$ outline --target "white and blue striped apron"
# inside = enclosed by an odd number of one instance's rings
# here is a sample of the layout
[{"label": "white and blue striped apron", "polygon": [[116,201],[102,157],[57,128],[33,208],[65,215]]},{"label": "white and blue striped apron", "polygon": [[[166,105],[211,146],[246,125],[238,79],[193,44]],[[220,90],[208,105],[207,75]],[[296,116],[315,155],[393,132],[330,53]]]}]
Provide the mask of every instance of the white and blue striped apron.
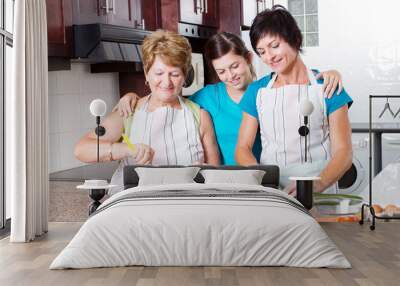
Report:
[{"label": "white and blue striped apron", "polygon": [[[330,159],[330,149],[329,128],[325,102],[322,85],[317,84],[316,78],[311,70],[307,69],[310,85],[288,85],[278,88],[272,88],[277,76],[276,72],[266,87],[259,90],[257,96],[256,101],[260,127],[262,146],[262,152],[260,160],[260,164],[272,164],[280,166],[280,181],[282,186],[286,187],[290,182],[288,178],[291,176],[318,176]],[[304,118],[300,113],[300,104],[302,100],[307,98],[314,104],[314,111],[309,117],[309,127],[310,131],[307,138],[307,163],[305,160],[305,138],[299,135],[298,128],[304,124]],[[336,188],[330,188],[329,192],[334,192]]]},{"label": "white and blue striped apron", "polygon": [[[151,112],[148,111],[149,96],[145,104],[140,108],[134,112],[129,135],[130,141],[134,144],[142,143],[150,146],[154,151],[154,156],[152,161],[152,165],[191,165],[204,163],[204,150],[201,142],[199,122],[197,122],[194,114],[181,97],[179,99],[181,108],[179,109],[168,106],[160,107]],[[132,159],[123,159],[112,177],[111,184],[115,184],[121,186],[123,185],[123,167],[128,164],[136,164]],[[110,191],[112,193],[122,190],[122,188],[116,188]]]}]

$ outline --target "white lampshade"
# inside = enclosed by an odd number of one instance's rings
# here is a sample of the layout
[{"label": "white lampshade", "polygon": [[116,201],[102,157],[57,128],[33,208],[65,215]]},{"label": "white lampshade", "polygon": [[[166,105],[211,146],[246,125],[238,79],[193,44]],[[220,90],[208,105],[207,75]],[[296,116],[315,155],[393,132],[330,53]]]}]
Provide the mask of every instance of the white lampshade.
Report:
[{"label": "white lampshade", "polygon": [[92,101],[90,105],[90,111],[93,116],[104,116],[106,112],[106,104],[104,100],[100,99],[96,99]]}]

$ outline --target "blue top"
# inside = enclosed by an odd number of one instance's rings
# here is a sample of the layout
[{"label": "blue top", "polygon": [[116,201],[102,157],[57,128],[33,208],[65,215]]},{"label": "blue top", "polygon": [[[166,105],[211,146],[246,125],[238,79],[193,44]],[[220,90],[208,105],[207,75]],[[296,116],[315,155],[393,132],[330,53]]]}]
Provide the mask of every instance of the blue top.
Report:
[{"label": "blue top", "polygon": [[[239,104],[243,111],[254,117],[258,120],[258,116],[256,104],[256,100],[259,89],[267,86],[273,75],[272,73],[254,82],[249,85]],[[330,98],[325,98],[325,101],[327,109],[327,116],[347,104],[349,108],[352,105],[353,101],[344,88],[339,95],[337,92],[337,88],[333,96]],[[319,84],[323,84],[323,79],[318,79],[317,82]],[[319,71],[313,70],[316,74]]]},{"label": "blue top", "polygon": [[[219,83],[206,86],[192,95],[189,99],[200,105],[200,107],[209,112],[213,122],[217,141],[222,155],[222,164],[227,165],[237,165],[234,155],[239,133],[239,130],[242,119],[242,110],[238,103],[234,102],[227,93],[226,85],[220,81]],[[261,143],[259,131],[258,133],[253,148],[253,152],[258,162],[261,154]]]}]

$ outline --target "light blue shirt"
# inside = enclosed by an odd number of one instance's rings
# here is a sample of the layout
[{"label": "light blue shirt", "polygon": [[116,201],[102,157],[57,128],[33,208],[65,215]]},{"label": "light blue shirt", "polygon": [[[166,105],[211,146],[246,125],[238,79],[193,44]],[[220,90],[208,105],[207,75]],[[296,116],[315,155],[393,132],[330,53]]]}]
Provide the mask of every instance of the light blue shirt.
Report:
[{"label": "light blue shirt", "polygon": [[[192,95],[189,99],[200,105],[200,107],[208,111],[212,119],[217,140],[222,157],[222,164],[227,165],[238,165],[234,157],[236,146],[238,140],[239,130],[242,119],[242,110],[238,103],[234,102],[229,96],[225,84],[221,82],[206,86]],[[253,149],[253,154],[259,162],[261,151],[261,145],[260,134],[258,132]]]}]

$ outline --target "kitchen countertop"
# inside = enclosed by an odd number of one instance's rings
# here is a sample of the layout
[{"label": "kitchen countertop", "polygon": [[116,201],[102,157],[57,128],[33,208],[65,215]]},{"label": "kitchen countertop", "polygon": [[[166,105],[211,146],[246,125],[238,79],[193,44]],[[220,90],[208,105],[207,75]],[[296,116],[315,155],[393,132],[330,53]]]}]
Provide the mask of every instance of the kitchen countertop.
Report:
[{"label": "kitchen countertop", "polygon": [[[387,133],[400,133],[400,123],[396,123],[395,122],[391,123],[373,123],[372,126],[372,132]],[[369,123],[352,123],[351,126],[353,132],[358,133],[368,133],[369,131]]]},{"label": "kitchen countertop", "polygon": [[50,181],[67,181],[82,182],[86,179],[101,179],[110,180],[119,163],[118,161],[113,161],[115,162],[98,163],[82,166],[66,170],[50,173],[49,177]]}]

